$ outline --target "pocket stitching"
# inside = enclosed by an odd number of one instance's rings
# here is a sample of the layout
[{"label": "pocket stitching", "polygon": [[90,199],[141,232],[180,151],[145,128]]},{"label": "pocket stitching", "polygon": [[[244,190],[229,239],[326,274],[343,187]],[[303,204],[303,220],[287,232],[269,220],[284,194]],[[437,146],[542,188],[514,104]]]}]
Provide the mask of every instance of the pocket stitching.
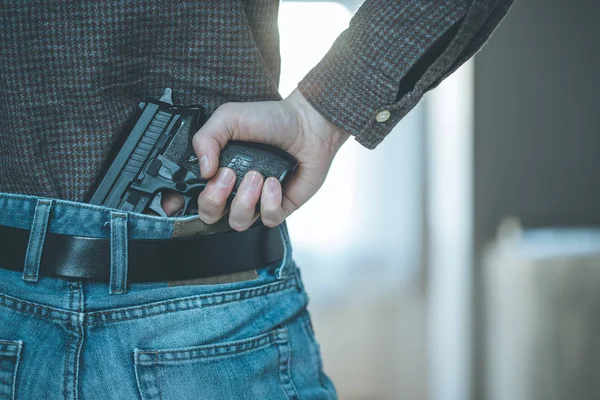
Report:
[{"label": "pocket stitching", "polygon": [[181,311],[190,310],[209,307],[220,306],[259,297],[265,295],[279,293],[288,290],[293,287],[296,283],[295,279],[290,278],[282,281],[277,281],[247,288],[186,297],[165,301],[161,301],[140,306],[126,307],[101,311],[94,311],[87,314],[86,321],[86,325],[103,324],[126,321]]},{"label": "pocket stitching", "polygon": [[[179,349],[152,350],[134,349],[134,368],[138,390],[143,400],[153,400],[156,396],[146,396],[148,391],[158,393],[158,398],[162,400],[162,394],[160,388],[157,384],[159,379],[157,368],[162,364],[181,361],[204,359],[211,359],[227,355],[240,354],[265,348],[273,344],[276,349],[278,356],[279,381],[284,395],[290,400],[299,400],[300,398],[291,376],[291,350],[289,342],[289,335],[287,327],[283,326],[250,338],[229,342]],[[215,349],[231,347],[233,346],[237,348],[226,353],[189,355],[190,351],[215,351]],[[148,372],[154,377],[152,387],[141,384],[141,376],[146,373],[138,367],[149,368]],[[175,354],[185,354],[183,358],[160,359],[163,356]],[[253,345],[247,348],[242,345]]]},{"label": "pocket stitching", "polygon": [[179,349],[149,350],[134,349],[135,358],[138,363],[146,366],[171,362],[207,358],[211,358],[235,354],[239,354],[254,350],[260,349],[273,343],[277,345],[288,341],[286,328],[280,328],[249,338],[223,343],[210,344]]},{"label": "pocket stitching", "polygon": [[11,400],[15,399],[16,392],[16,388],[17,374],[20,362],[21,354],[23,343],[22,341],[14,341],[0,340],[0,356],[7,357],[15,357],[14,367],[12,373]]},{"label": "pocket stitching", "polygon": [[151,400],[151,398],[144,395],[149,390],[154,390],[159,393],[159,396],[161,396],[160,390],[156,385],[156,381],[158,381],[158,377],[154,375],[157,373],[152,373],[155,379],[152,382],[154,383],[153,388],[149,389],[143,390],[143,386],[141,380],[141,376],[143,372],[138,369],[139,365],[134,352],[134,369],[136,380],[138,391],[142,400]]}]

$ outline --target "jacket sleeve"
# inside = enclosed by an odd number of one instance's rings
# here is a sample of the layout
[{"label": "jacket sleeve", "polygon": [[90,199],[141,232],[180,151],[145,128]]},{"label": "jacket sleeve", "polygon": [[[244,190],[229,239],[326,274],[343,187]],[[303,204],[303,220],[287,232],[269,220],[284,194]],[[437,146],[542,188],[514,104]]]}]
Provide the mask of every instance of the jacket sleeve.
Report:
[{"label": "jacket sleeve", "polygon": [[340,35],[324,58],[298,85],[298,89],[312,106],[327,119],[354,136],[359,143],[370,149],[375,148],[401,119],[420,101],[424,93],[432,89],[478,51],[508,11],[513,0],[365,0],[350,22],[349,28]]}]

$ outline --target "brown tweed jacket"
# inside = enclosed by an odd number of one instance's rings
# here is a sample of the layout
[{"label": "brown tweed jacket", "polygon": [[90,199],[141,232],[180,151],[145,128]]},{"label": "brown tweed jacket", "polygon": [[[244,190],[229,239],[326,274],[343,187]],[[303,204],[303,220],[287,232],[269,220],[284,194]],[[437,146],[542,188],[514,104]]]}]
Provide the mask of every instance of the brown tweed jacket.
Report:
[{"label": "brown tweed jacket", "polygon": [[[177,102],[183,104],[204,103],[212,110],[228,101],[254,101],[280,99],[278,88],[280,64],[277,19],[279,0],[172,0],[113,0],[100,2],[89,0],[9,0],[0,2],[0,191],[31,194],[81,201],[86,197],[124,122],[142,98],[159,96],[165,87],[173,87]],[[366,0],[325,58],[300,82],[299,89],[311,104],[325,117],[350,133],[366,148],[376,147],[403,116],[431,89],[478,50],[508,10],[512,0]]]}]

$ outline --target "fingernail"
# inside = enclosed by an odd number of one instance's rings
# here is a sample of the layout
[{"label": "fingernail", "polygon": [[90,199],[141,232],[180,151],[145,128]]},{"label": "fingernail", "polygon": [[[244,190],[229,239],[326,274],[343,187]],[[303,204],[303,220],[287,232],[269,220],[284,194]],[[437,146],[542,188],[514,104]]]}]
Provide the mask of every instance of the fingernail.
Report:
[{"label": "fingernail", "polygon": [[258,188],[261,178],[261,174],[257,172],[252,172],[248,184],[248,189],[250,190],[254,190],[257,188]]},{"label": "fingernail", "polygon": [[220,169],[219,174],[217,180],[218,184],[222,186],[228,186],[233,180],[235,176],[234,172],[231,169],[227,168],[224,168]]},{"label": "fingernail", "polygon": [[274,179],[268,179],[266,185],[267,183],[267,192],[270,194],[275,194],[275,193],[277,189],[277,181]]},{"label": "fingernail", "polygon": [[209,171],[210,167],[209,160],[207,155],[203,155],[200,160],[200,168],[201,176],[203,176]]}]

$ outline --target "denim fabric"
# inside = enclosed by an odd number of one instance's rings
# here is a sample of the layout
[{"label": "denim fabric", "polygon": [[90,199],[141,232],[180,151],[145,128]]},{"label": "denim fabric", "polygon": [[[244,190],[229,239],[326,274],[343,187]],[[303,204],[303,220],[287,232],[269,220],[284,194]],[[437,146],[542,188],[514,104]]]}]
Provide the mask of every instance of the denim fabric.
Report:
[{"label": "denim fabric", "polygon": [[[42,270],[36,283],[25,280],[22,273],[0,269],[0,399],[145,399],[336,399],[334,387],[322,370],[321,359],[306,306],[308,300],[301,281],[299,270],[292,258],[287,229],[284,223],[280,228],[286,243],[286,256],[283,261],[259,267],[257,279],[232,283],[179,286],[169,286],[167,282],[126,284],[126,262],[118,263],[113,289],[109,283],[69,280],[45,277]],[[50,203],[31,196],[0,194],[0,224],[32,229],[30,247],[34,253],[41,246],[46,227],[49,232],[109,237],[113,243],[123,242],[123,238],[167,238],[172,235],[176,219],[146,216],[137,214],[120,215],[109,209],[55,199]],[[126,247],[118,250],[114,257],[122,260],[126,257]],[[122,285],[127,286],[124,294],[110,294],[120,290]],[[35,259],[32,255],[34,276],[36,270]]]},{"label": "denim fabric", "polygon": [[47,230],[51,208],[53,203],[52,200],[43,199],[39,199],[35,208],[33,221],[30,233],[30,238],[27,249],[24,264],[23,279],[30,282],[38,282],[39,279],[40,265],[43,247]]}]

